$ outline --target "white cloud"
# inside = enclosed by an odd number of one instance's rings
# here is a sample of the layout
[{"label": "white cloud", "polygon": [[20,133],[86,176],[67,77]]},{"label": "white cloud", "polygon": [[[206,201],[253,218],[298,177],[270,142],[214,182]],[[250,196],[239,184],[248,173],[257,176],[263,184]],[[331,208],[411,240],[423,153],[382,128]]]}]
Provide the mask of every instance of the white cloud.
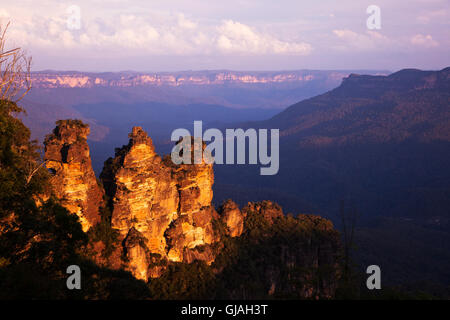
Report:
[{"label": "white cloud", "polygon": [[414,45],[423,47],[428,48],[435,47],[439,46],[439,43],[433,39],[431,35],[430,35],[417,34],[412,37],[411,36],[410,42]]},{"label": "white cloud", "polygon": [[219,49],[226,53],[240,53],[263,54],[275,54],[306,55],[312,52],[312,48],[310,44],[302,42],[292,42],[282,41],[273,37],[273,36],[257,32],[248,26],[244,24],[230,20],[226,20],[217,28],[219,35],[216,42]]},{"label": "white cloud", "polygon": [[336,29],[332,32],[341,42],[334,48],[341,50],[377,50],[385,48],[387,46],[392,46],[393,42],[389,38],[377,31],[371,31],[369,30],[364,33],[358,33],[351,30],[345,29]]},{"label": "white cloud", "polygon": [[185,14],[179,13],[178,16],[178,26],[181,26],[179,27],[189,29],[193,29],[197,28],[197,23],[188,19],[183,15]]},{"label": "white cloud", "polygon": [[[381,0],[377,4],[382,8],[382,29],[374,31],[363,29],[366,20],[365,5],[355,5],[355,1],[343,0],[338,2],[329,0],[317,1],[313,3],[289,0],[281,7],[272,1],[252,1],[230,0],[226,1],[182,0],[163,1],[111,0],[106,4],[104,0],[82,0],[72,1],[42,0],[38,3],[34,0],[5,0],[0,7],[0,23],[11,20],[8,36],[8,47],[22,46],[35,58],[35,63],[41,68],[52,68],[57,63],[64,67],[77,68],[84,65],[93,68],[134,68],[162,69],[167,68],[285,68],[315,68],[356,66],[384,68],[411,65],[435,67],[443,65],[450,49],[449,25],[450,5],[449,0],[419,0],[403,1]],[[67,7],[73,3],[81,8],[81,30],[68,30],[67,25]],[[428,49],[427,53],[434,53],[437,59],[426,59],[418,48]]]},{"label": "white cloud", "polygon": [[151,17],[135,14],[123,14],[109,17],[92,19],[82,16],[82,28],[78,30],[68,30],[65,15],[51,16],[33,15],[32,19],[27,19],[28,23],[14,24],[14,38],[23,45],[53,50],[60,52],[67,49],[84,51],[95,50],[104,50],[109,53],[116,52],[123,52],[127,54],[166,55],[201,55],[214,53],[221,54],[260,55],[268,54],[283,55],[302,55],[309,54],[313,48],[307,43],[281,40],[274,36],[260,32],[245,24],[229,20],[224,21],[219,24],[201,24],[196,21],[186,18],[184,14],[159,13]]}]

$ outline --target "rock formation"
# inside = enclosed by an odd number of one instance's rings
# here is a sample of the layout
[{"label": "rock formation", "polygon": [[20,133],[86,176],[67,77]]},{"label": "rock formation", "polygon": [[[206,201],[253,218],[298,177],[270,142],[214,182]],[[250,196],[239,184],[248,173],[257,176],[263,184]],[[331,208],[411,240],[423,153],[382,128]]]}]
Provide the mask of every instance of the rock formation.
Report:
[{"label": "rock formation", "polygon": [[[213,195],[214,172],[203,143],[192,138],[178,142],[190,146],[191,160],[200,148],[203,153],[201,164],[175,164],[170,156],[160,157],[155,151],[152,141],[141,127],[134,127],[129,135],[129,144],[116,149],[115,157],[107,160],[100,176],[105,190],[97,183],[91,164],[86,138],[90,128],[78,120],[59,121],[52,134],[47,136],[45,142],[45,158],[48,169],[53,173],[53,192],[66,208],[79,216],[84,232],[100,221],[99,207],[105,206],[103,222],[110,220],[109,232],[119,237],[97,239],[90,243],[93,262],[113,270],[126,269],[136,278],[143,280],[160,277],[171,263],[191,263],[198,260],[211,264],[217,262],[211,267],[215,272],[236,273],[249,269],[261,276],[259,280],[269,296],[287,292],[309,298],[322,297],[332,297],[336,288],[337,270],[338,235],[329,221],[313,215],[300,215],[296,218],[284,216],[281,206],[271,201],[250,202],[241,209],[234,201],[228,200],[219,207],[217,212],[211,204]],[[240,297],[240,288],[230,289],[231,297]],[[332,271],[323,276],[321,270],[330,267]],[[286,275],[292,278],[293,284],[286,282]],[[299,268],[306,271],[300,274],[293,272]],[[107,202],[103,204],[102,197],[105,193]],[[105,249],[109,254],[102,254]]]},{"label": "rock formation", "polygon": [[126,237],[132,228],[148,240],[145,244],[151,252],[158,253],[164,256],[166,244],[164,233],[168,226],[176,218],[179,202],[179,197],[175,180],[171,179],[171,170],[162,163],[161,157],[156,154],[151,140],[141,128],[135,127],[130,135],[130,141],[128,145],[116,150],[116,156],[107,160],[100,176],[103,182],[106,193],[110,198],[110,205],[112,212],[111,222],[113,228],[118,230],[122,238]]},{"label": "rock formation", "polygon": [[88,144],[86,139],[90,132],[89,126],[84,124],[78,120],[62,120],[57,122],[57,126],[53,131],[53,133],[47,136],[44,142],[45,146],[45,157],[46,165],[53,175],[52,181],[53,191],[54,195],[59,199],[65,208],[79,217],[84,232],[100,221],[99,209],[102,205],[103,197],[103,191],[97,182],[94,172],[92,168]]},{"label": "rock formation", "polygon": [[[149,264],[149,254],[157,254],[163,259],[179,262],[192,259],[194,255],[188,251],[198,246],[212,243],[215,239],[212,223],[212,218],[217,214],[211,205],[212,197],[212,185],[214,181],[212,165],[204,162],[200,164],[187,164],[175,165],[168,156],[164,160],[156,154],[151,140],[143,129],[135,126],[129,136],[129,143],[116,151],[115,157],[107,160],[101,176],[109,202],[112,214],[111,219],[112,227],[119,231],[121,239],[126,239],[123,243],[132,273],[138,278],[146,280],[147,276],[146,270]],[[195,255],[196,258],[212,262],[214,258],[210,255]],[[138,237],[141,241],[128,241]]]},{"label": "rock formation", "polygon": [[228,228],[228,235],[231,237],[237,237],[241,235],[243,231],[244,227],[244,221],[246,213],[241,211],[236,203],[230,199],[222,204],[219,208],[218,211],[220,215],[221,219]]}]

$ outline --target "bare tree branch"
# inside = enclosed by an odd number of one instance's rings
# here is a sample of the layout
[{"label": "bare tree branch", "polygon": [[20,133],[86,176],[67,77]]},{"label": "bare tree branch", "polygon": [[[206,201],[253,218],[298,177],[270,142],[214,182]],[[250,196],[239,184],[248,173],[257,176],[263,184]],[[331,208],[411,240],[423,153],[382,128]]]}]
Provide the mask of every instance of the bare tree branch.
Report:
[{"label": "bare tree branch", "polygon": [[39,164],[30,161],[28,164],[28,171],[26,181],[26,185],[28,185],[33,177],[39,170],[41,168],[45,165],[47,161],[43,161],[43,162]]},{"label": "bare tree branch", "polygon": [[9,21],[3,29],[0,25],[0,100],[7,100],[17,102],[21,100],[30,90],[32,86],[31,67],[32,58],[26,55],[26,54],[21,48],[17,48],[6,50],[6,34],[10,24]]}]

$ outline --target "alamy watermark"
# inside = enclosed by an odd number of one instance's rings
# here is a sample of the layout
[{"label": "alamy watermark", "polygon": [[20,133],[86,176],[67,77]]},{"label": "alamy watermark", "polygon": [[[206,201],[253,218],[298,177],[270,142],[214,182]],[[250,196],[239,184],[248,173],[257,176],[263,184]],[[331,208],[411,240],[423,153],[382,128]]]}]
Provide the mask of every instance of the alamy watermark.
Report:
[{"label": "alamy watermark", "polygon": [[371,265],[367,267],[366,272],[366,273],[370,275],[367,279],[366,284],[367,288],[370,290],[379,289],[377,290],[381,289],[381,270],[379,266],[377,265]]},{"label": "alamy watermark", "polygon": [[80,290],[81,288],[81,270],[79,266],[77,265],[71,265],[67,267],[66,272],[66,273],[71,275],[66,279],[66,285],[69,290],[71,290],[75,289]]},{"label": "alamy watermark", "polygon": [[366,25],[369,30],[381,29],[381,10],[379,6],[375,5],[371,5],[367,7],[366,12],[366,13],[370,15],[367,19],[366,21]]},{"label": "alamy watermark", "polygon": [[80,30],[81,28],[81,8],[77,5],[72,5],[68,7],[67,6],[66,12],[68,15],[66,22],[67,28],[70,30]]},{"label": "alamy watermark", "polygon": [[[248,164],[259,164],[265,166],[260,169],[260,175],[274,175],[278,173],[279,167],[279,129],[270,129],[270,149],[269,146],[269,129],[263,129],[256,130],[251,128],[244,131],[243,129],[225,129],[225,137],[220,129],[211,128],[203,132],[202,121],[194,121],[194,135],[192,136],[188,129],[180,128],[172,131],[171,140],[177,142],[171,153],[171,158],[174,164],[199,164],[203,162],[213,164],[235,164],[235,159],[237,164],[245,164],[248,158]],[[203,142],[209,142],[203,149]],[[224,160],[224,146],[226,155]],[[192,153],[192,144],[194,149]]]}]

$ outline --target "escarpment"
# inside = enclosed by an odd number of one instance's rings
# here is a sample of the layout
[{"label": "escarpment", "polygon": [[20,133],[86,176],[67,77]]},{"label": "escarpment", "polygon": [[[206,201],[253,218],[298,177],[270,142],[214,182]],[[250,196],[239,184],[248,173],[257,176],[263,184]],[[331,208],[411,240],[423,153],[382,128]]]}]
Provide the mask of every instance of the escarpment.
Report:
[{"label": "escarpment", "polygon": [[98,183],[92,167],[87,137],[90,132],[89,126],[78,120],[62,120],[57,122],[57,125],[52,134],[46,136],[44,143],[45,147],[45,157],[46,165],[53,175],[52,180],[52,191],[57,198],[61,200],[62,205],[69,211],[77,215],[84,231],[86,231],[100,221],[99,209],[102,205],[103,194],[103,190]]}]

